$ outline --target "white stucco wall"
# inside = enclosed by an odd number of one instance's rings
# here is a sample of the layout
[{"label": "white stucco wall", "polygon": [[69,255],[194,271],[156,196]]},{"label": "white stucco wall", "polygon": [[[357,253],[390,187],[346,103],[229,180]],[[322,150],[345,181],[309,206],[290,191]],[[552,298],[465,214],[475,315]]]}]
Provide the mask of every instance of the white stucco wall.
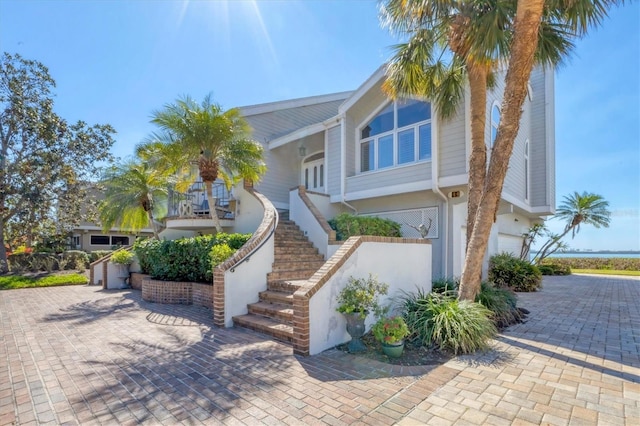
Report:
[{"label": "white stucco wall", "polygon": [[231,270],[225,271],[225,327],[232,327],[233,323],[232,316],[243,315],[248,312],[247,304],[258,302],[258,293],[267,289],[266,277],[268,273],[272,271],[272,265],[274,261],[274,234],[272,234],[262,247],[252,254],[249,260],[244,262],[235,268],[235,273]]},{"label": "white stucco wall", "polygon": [[[421,244],[381,243],[366,242],[361,244],[339,269],[310,300],[309,310],[310,336],[310,354],[313,355],[339,344],[349,341],[350,337],[346,331],[346,323],[344,317],[336,311],[338,294],[348,281],[349,277],[362,278],[367,278],[369,273],[377,277],[379,281],[389,284],[389,294],[381,297],[380,301],[383,305],[390,304],[392,298],[406,292],[414,292],[417,288],[421,288],[428,292],[431,288],[431,244]],[[371,313],[366,322],[367,330],[375,320]]]},{"label": "white stucco wall", "polygon": [[328,248],[329,236],[303,201],[299,195],[298,189],[297,188],[290,191],[290,219],[294,221],[301,229],[307,237],[324,257],[328,260]]},{"label": "white stucco wall", "polygon": [[257,229],[261,222],[263,217],[264,209],[261,203],[250,193],[244,190],[243,185],[236,185],[233,190],[234,195],[236,199],[236,214],[233,229],[229,230],[229,232],[241,233],[253,233]]}]

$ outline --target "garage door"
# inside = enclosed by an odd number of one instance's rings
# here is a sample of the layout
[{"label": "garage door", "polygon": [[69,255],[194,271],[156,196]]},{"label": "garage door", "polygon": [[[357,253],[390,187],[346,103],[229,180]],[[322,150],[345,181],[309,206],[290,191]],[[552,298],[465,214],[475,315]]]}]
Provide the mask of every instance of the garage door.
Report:
[{"label": "garage door", "polygon": [[499,234],[498,239],[498,252],[501,253],[505,252],[510,253],[515,256],[519,256],[521,251],[522,245],[522,237],[506,234]]}]

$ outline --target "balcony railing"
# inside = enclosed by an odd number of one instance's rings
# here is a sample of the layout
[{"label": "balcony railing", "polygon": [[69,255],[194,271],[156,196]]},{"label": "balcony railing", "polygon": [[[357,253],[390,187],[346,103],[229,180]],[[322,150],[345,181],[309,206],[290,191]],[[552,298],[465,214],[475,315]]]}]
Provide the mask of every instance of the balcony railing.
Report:
[{"label": "balcony railing", "polygon": [[[173,191],[169,191],[168,217],[191,218],[208,218],[210,213],[209,203],[205,195],[205,185],[201,182],[196,182],[189,188],[188,192],[184,193]],[[235,213],[235,201],[223,183],[216,182],[213,186],[212,193],[212,199],[214,200],[216,213],[220,219],[234,219]]]}]

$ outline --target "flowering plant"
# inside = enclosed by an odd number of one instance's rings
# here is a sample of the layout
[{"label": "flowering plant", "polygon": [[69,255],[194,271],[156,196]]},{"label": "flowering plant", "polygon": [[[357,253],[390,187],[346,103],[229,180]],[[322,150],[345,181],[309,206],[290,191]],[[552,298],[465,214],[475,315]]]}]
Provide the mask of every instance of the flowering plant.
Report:
[{"label": "flowering plant", "polygon": [[373,326],[372,331],[377,340],[384,344],[395,344],[402,340],[410,334],[410,332],[406,323],[402,316],[394,316],[392,317],[379,319]]}]

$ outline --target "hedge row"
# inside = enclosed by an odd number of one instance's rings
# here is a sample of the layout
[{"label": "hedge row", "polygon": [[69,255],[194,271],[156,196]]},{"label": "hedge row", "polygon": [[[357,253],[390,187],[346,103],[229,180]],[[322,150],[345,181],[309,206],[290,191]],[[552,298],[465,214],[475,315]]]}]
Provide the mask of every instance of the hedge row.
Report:
[{"label": "hedge row", "polygon": [[15,272],[26,271],[32,272],[43,271],[51,272],[57,270],[83,270],[87,268],[89,264],[89,254],[83,251],[75,250],[70,250],[60,254],[42,253],[29,253],[25,252],[12,254],[8,256],[9,265],[11,270]]},{"label": "hedge row", "polygon": [[232,234],[220,233],[213,235],[209,235],[173,240],[165,240],[159,241],[154,239],[136,240],[133,249],[138,259],[142,272],[148,274],[154,279],[172,281],[183,281],[211,283],[213,266],[211,257],[212,249],[216,246],[228,246],[230,250],[217,248],[215,257],[219,262],[221,254],[228,255],[232,254],[249,240],[252,234]]},{"label": "hedge row", "polygon": [[547,258],[543,260],[542,264],[547,266],[547,264],[560,266],[573,269],[585,269],[608,270],[640,271],[640,258],[597,258]]},{"label": "hedge row", "polygon": [[401,237],[401,225],[391,220],[377,217],[361,216],[357,216],[347,213],[342,213],[330,220],[328,222],[332,229],[336,231],[336,239],[340,241],[345,240],[352,236],[368,235],[390,237]]}]

